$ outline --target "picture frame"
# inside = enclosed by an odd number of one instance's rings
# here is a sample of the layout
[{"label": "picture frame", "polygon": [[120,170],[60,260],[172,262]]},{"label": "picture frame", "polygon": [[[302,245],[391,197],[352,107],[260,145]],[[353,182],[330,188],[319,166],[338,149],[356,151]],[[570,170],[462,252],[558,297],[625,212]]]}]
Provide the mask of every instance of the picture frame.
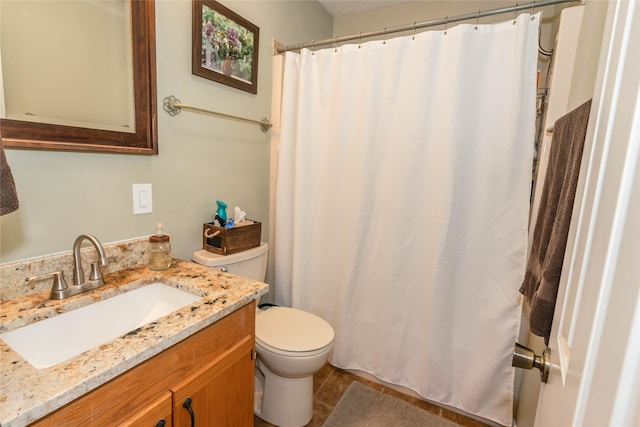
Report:
[{"label": "picture frame", "polygon": [[257,86],[259,46],[259,28],[255,25],[216,1],[212,0],[192,0],[193,11],[192,38],[192,74],[257,95]]}]

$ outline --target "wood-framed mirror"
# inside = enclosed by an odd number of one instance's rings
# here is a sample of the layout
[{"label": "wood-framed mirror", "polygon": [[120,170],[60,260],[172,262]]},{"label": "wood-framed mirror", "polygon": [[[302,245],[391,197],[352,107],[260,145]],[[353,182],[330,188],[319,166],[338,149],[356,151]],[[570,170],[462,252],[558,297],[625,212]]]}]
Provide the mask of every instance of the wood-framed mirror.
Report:
[{"label": "wood-framed mirror", "polygon": [[[65,151],[118,153],[127,154],[157,154],[157,115],[155,29],[155,0],[120,0],[120,7],[125,13],[117,12],[125,17],[123,46],[129,49],[127,39],[130,43],[130,54],[122,54],[130,66],[128,72],[128,83],[129,90],[125,97],[130,104],[129,121],[113,128],[88,125],[83,122],[69,124],[61,124],[55,120],[47,122],[31,112],[31,107],[17,119],[8,114],[8,105],[5,113],[7,118],[0,118],[0,133],[4,148]],[[114,2],[104,2],[96,1],[97,8],[112,9]],[[90,97],[79,102],[74,101],[75,107],[87,105],[93,101]],[[4,83],[5,88],[10,85],[5,75]],[[110,40],[109,50],[116,49]],[[28,116],[33,116],[37,120],[31,121]],[[28,52],[29,55],[37,55],[37,52]],[[75,90],[82,93],[91,91]],[[79,4],[85,2],[68,2]],[[114,11],[106,11],[112,15]],[[3,63],[7,60],[3,56]]]}]

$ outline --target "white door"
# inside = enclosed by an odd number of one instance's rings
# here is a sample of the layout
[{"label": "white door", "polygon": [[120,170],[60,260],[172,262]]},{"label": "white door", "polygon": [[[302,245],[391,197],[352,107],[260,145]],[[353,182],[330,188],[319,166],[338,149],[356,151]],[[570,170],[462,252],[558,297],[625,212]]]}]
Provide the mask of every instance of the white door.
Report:
[{"label": "white door", "polygon": [[551,351],[551,369],[548,382],[541,387],[535,422],[535,426],[640,426],[640,141],[640,1],[617,0],[609,3],[601,54],[581,172],[578,185],[549,346]]}]

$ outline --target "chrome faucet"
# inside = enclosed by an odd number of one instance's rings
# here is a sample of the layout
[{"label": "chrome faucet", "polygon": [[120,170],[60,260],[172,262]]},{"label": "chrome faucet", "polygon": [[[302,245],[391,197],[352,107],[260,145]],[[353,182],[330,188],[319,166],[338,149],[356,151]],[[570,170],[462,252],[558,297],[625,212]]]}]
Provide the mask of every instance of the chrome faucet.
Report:
[{"label": "chrome faucet", "polygon": [[[56,271],[51,273],[28,277],[25,281],[39,280],[52,277],[54,278],[54,283],[51,290],[50,299],[55,300],[59,300],[91,290],[92,290],[104,285],[104,280],[98,266],[106,266],[108,262],[104,249],[99,241],[92,234],[82,234],[76,238],[73,247],[74,264],[73,279],[73,286],[68,286],[66,282],[62,271]],[[85,281],[84,272],[82,267],[80,250],[83,240],[89,240],[95,248],[99,256],[99,261],[91,263],[91,271],[88,280]]]},{"label": "chrome faucet", "polygon": [[104,285],[104,281],[98,266],[98,262],[91,263],[91,270],[89,280],[85,282],[84,273],[81,263],[81,256],[80,251],[81,245],[84,240],[88,240],[92,243],[99,255],[99,266],[106,266],[108,262],[104,249],[96,237],[90,234],[82,234],[76,238],[73,246],[74,264],[73,280],[74,286],[81,286],[87,289],[83,290],[90,290]]}]

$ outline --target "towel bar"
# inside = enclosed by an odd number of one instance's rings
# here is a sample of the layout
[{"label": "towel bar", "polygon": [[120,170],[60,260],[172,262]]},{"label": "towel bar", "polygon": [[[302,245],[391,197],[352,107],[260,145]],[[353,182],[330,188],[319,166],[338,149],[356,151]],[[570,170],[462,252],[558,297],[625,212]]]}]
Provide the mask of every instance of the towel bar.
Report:
[{"label": "towel bar", "polygon": [[268,119],[264,118],[261,121],[223,113],[183,104],[177,98],[172,95],[169,96],[164,98],[163,108],[169,115],[174,116],[179,114],[181,110],[185,110],[227,119],[239,121],[246,123],[255,124],[259,125],[265,134],[273,125]]}]

